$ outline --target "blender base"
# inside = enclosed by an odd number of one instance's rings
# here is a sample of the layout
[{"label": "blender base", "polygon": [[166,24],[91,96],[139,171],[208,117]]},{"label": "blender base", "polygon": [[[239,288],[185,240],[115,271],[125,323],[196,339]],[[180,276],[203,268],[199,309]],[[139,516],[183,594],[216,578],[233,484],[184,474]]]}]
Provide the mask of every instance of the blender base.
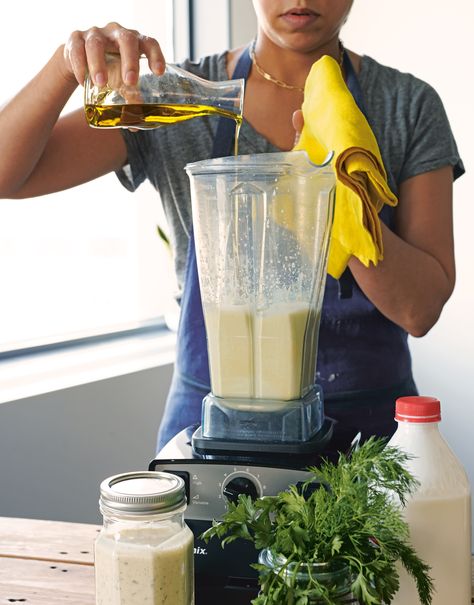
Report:
[{"label": "blender base", "polygon": [[[322,437],[321,431],[324,420],[324,401],[322,389],[315,383],[304,396],[293,400],[229,398],[222,398],[210,393],[204,398],[202,408],[201,438],[224,444],[217,449],[224,449],[226,444],[236,444],[239,451],[247,446],[239,447],[240,442],[256,444],[250,451],[261,451],[262,444],[269,445],[272,452],[296,453],[294,447],[300,444],[319,442]],[[313,445],[303,451],[315,451]],[[232,451],[233,447],[226,447]]]},{"label": "blender base", "polygon": [[242,455],[254,457],[266,456],[273,454],[285,454],[293,456],[305,456],[324,451],[331,439],[333,434],[333,421],[327,418],[325,418],[320,429],[310,440],[303,442],[291,442],[255,440],[251,440],[221,439],[213,437],[204,437],[201,425],[197,428],[192,437],[192,446],[195,453],[200,456],[219,455],[234,458]]},{"label": "blender base", "polygon": [[282,443],[224,442],[214,446],[209,439],[203,438],[198,426],[194,425],[182,431],[170,441],[150,463],[149,470],[170,472],[180,476],[185,481],[188,505],[185,515],[186,522],[193,532],[195,539],[195,555],[196,605],[206,605],[223,602],[227,605],[249,605],[258,594],[257,571],[250,566],[258,561],[258,552],[250,542],[240,539],[222,548],[219,540],[203,541],[201,536],[226,510],[227,492],[224,488],[237,480],[237,486],[252,484],[258,496],[275,495],[284,490],[291,484],[300,485],[312,476],[307,470],[307,466],[318,466],[322,460],[336,460],[341,452],[347,453],[357,441],[352,427],[344,427],[332,419],[325,418],[318,439],[310,445],[315,449],[303,453],[300,447],[309,448],[310,444],[293,444],[293,453],[282,453]]}]

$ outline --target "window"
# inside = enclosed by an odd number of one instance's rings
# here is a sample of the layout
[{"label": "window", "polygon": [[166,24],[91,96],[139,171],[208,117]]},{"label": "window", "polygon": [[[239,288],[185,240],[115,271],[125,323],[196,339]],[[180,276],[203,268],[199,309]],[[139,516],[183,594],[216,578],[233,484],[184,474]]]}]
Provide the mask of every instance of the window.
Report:
[{"label": "window", "polygon": [[[0,307],[0,351],[7,351],[139,326],[174,309],[173,294],[175,286],[171,258],[157,233],[157,224],[167,230],[157,193],[146,183],[133,195],[122,187],[114,174],[87,184],[61,193],[27,200],[0,200],[0,278],[2,293]],[[3,85],[1,103],[7,100],[4,95],[12,96],[36,73],[73,30],[103,25],[113,20],[158,38],[168,61],[173,59],[173,0],[118,0],[112,4],[95,3],[92,11],[83,3],[65,5],[59,0],[43,0],[37,3],[28,3],[27,12],[23,3],[9,3],[3,12],[3,28],[0,46]],[[83,89],[79,87],[64,111],[81,106]]]}]

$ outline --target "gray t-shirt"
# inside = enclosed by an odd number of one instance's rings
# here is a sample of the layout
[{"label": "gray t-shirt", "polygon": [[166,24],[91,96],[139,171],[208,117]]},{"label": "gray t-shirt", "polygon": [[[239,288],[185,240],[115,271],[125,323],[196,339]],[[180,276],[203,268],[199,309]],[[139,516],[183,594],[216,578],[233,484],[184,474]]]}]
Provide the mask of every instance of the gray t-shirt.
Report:
[{"label": "gray t-shirt", "polygon": [[[443,105],[437,93],[431,86],[409,74],[384,66],[365,55],[361,62],[359,81],[363,96],[368,120],[377,139],[388,176],[389,187],[397,194],[400,183],[413,176],[448,165],[453,166],[454,178],[460,176],[464,171]],[[151,130],[135,132],[123,131],[128,153],[128,165],[116,174],[129,191],[134,190],[147,178],[160,194],[167,220],[174,255],[178,284],[182,288],[187,250],[192,221],[189,182],[185,169],[185,164],[210,158],[217,123],[216,117],[204,117]],[[226,69],[226,53],[203,58],[199,63],[183,62],[183,68],[208,80],[228,80]],[[239,137],[239,154],[272,152],[279,150],[244,120]]]}]

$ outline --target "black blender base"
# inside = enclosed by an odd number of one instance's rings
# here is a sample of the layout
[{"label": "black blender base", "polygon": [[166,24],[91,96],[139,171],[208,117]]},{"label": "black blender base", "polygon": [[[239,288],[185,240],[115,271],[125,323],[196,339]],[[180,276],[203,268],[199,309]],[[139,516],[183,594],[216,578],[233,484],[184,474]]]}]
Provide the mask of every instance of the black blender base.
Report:
[{"label": "black blender base", "polygon": [[170,472],[178,475],[186,482],[188,506],[184,517],[195,538],[195,553],[196,605],[211,605],[222,603],[229,605],[249,605],[258,593],[256,571],[250,566],[257,562],[257,555],[249,541],[237,540],[222,549],[218,539],[205,544],[201,537],[202,533],[212,525],[213,519],[218,519],[226,511],[226,496],[222,488],[235,479],[245,478],[247,487],[249,480],[260,495],[274,496],[292,485],[297,486],[311,478],[308,466],[318,466],[324,460],[337,460],[340,452],[347,453],[354,446],[355,438],[354,427],[345,427],[334,420],[326,418],[320,431],[312,441],[302,444],[292,444],[291,453],[282,453],[282,443],[222,442],[217,442],[203,438],[198,426],[189,426],[175,437],[150,464],[149,470]]},{"label": "black blender base", "polygon": [[227,605],[251,605],[252,600],[258,596],[259,590],[257,582],[251,584],[248,580],[236,578],[223,585],[217,585],[211,582],[196,586],[195,599],[195,605],[207,605],[223,603]]},{"label": "black blender base", "polygon": [[192,446],[195,453],[202,456],[211,454],[232,457],[244,455],[254,457],[259,457],[263,455],[286,454],[292,456],[305,456],[318,453],[324,451],[331,439],[333,434],[333,422],[326,417],[320,430],[309,440],[305,442],[279,442],[221,439],[205,437],[202,434],[202,428],[200,425],[192,436]]}]

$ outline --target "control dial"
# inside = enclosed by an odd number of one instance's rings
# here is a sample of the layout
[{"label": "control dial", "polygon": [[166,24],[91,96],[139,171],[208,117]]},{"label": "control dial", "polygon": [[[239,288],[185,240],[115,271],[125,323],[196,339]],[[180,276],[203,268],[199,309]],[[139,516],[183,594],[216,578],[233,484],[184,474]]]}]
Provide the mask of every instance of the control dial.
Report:
[{"label": "control dial", "polygon": [[242,494],[250,496],[253,501],[259,497],[259,493],[255,483],[250,477],[238,475],[231,478],[223,487],[223,493],[226,498],[233,503],[237,503],[239,495]]}]

